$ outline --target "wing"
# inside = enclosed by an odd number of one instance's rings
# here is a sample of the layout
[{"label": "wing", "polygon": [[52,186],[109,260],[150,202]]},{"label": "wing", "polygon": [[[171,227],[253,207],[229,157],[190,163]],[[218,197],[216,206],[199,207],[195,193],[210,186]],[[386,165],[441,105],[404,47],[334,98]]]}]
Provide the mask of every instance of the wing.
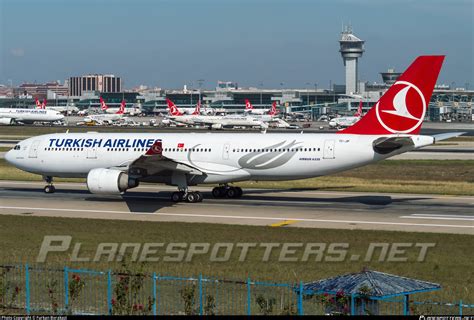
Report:
[{"label": "wing", "polygon": [[144,154],[135,160],[129,165],[128,170],[131,175],[148,176],[157,174],[163,171],[172,171],[195,175],[203,175],[204,173],[200,170],[188,165],[168,158],[163,155],[162,140],[156,140],[150,149]]}]

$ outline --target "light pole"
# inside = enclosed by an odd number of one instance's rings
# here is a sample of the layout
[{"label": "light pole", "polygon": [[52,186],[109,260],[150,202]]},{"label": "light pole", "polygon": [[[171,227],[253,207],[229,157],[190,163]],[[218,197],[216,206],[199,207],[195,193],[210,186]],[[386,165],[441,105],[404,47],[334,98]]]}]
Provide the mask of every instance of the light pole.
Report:
[{"label": "light pole", "polygon": [[455,87],[455,83],[454,80],[451,84],[452,88],[451,86],[452,92],[452,104],[454,108],[454,95]]},{"label": "light pole", "polygon": [[317,88],[318,84],[316,83],[314,83],[315,91],[315,105],[317,105]]},{"label": "light pole", "polygon": [[201,102],[201,90],[202,84],[203,84],[205,80],[204,79],[201,79],[197,80],[199,87],[199,102]]},{"label": "light pole", "polygon": [[260,89],[260,105],[261,107],[263,102],[262,101],[263,85],[263,82],[261,82],[259,83]]}]

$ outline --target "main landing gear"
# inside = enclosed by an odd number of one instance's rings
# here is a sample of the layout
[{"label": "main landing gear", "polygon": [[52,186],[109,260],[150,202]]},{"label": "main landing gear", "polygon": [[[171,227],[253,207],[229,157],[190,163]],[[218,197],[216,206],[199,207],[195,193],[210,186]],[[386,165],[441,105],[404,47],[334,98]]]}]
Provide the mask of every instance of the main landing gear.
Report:
[{"label": "main landing gear", "polygon": [[226,185],[222,185],[224,186],[215,187],[212,191],[212,195],[216,198],[225,198],[223,197],[232,198],[239,198],[242,196],[243,192],[241,188],[239,187],[234,187]]},{"label": "main landing gear", "polygon": [[171,200],[174,202],[178,202],[185,201],[191,203],[201,202],[203,201],[203,197],[202,193],[198,191],[193,192],[191,191],[183,190],[181,191],[173,192],[171,196]]},{"label": "main landing gear", "polygon": [[47,193],[53,193],[55,192],[55,188],[53,184],[53,178],[50,176],[44,176],[43,178],[47,184],[44,188],[44,192]]}]

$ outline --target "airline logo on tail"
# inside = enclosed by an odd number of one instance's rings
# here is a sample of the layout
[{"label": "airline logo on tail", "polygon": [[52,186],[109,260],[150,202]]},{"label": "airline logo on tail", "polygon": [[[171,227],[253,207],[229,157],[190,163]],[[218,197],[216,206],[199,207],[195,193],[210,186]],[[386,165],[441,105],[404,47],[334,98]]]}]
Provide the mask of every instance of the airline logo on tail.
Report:
[{"label": "airline logo on tail", "polygon": [[200,111],[201,103],[199,100],[196,106],[195,111],[191,114],[194,115],[200,115]]},{"label": "airline logo on tail", "polygon": [[35,102],[37,110],[38,109],[46,109],[46,100],[45,98],[41,104],[37,98],[35,98]]},{"label": "airline logo on tail", "polygon": [[419,56],[380,99],[375,106],[370,109],[367,114],[351,127],[350,127],[338,133],[357,134],[372,134],[376,135],[385,134],[419,134],[420,129],[427,110],[427,103],[430,99],[445,56]]},{"label": "airline logo on tail", "polygon": [[427,107],[425,99],[420,89],[413,84],[405,81],[398,81],[391,87],[396,87],[398,91],[392,98],[392,105],[382,105],[381,107],[380,100],[376,105],[376,113],[379,123],[387,130],[393,133],[407,133],[411,132],[421,124],[425,115]]},{"label": "airline logo on tail", "polygon": [[175,104],[170,100],[168,98],[166,99],[170,115],[175,116],[179,116],[183,115],[179,110]]},{"label": "airline logo on tail", "polygon": [[245,99],[245,110],[253,110],[253,106],[248,99]]},{"label": "airline logo on tail", "polygon": [[102,97],[100,97],[100,105],[102,110],[105,111],[109,108],[108,107]]},{"label": "airline logo on tail", "polygon": [[115,113],[118,114],[124,114],[125,112],[126,101],[124,100],[122,100],[119,110]]},{"label": "airline logo on tail", "polygon": [[275,100],[272,104],[271,110],[270,110],[268,114],[274,116],[272,115],[276,115],[278,112],[277,107],[276,109],[277,104]]}]

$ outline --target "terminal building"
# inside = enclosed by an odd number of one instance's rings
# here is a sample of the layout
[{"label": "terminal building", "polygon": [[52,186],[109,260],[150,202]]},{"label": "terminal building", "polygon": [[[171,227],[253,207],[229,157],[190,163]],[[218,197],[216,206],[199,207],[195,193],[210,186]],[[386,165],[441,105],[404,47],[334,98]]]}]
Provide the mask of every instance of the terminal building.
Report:
[{"label": "terminal building", "polygon": [[91,75],[87,75],[69,78],[69,96],[81,96],[84,91],[96,91],[101,93],[105,92],[110,93],[120,93],[122,90],[122,82],[121,78],[114,75],[93,74]]}]

